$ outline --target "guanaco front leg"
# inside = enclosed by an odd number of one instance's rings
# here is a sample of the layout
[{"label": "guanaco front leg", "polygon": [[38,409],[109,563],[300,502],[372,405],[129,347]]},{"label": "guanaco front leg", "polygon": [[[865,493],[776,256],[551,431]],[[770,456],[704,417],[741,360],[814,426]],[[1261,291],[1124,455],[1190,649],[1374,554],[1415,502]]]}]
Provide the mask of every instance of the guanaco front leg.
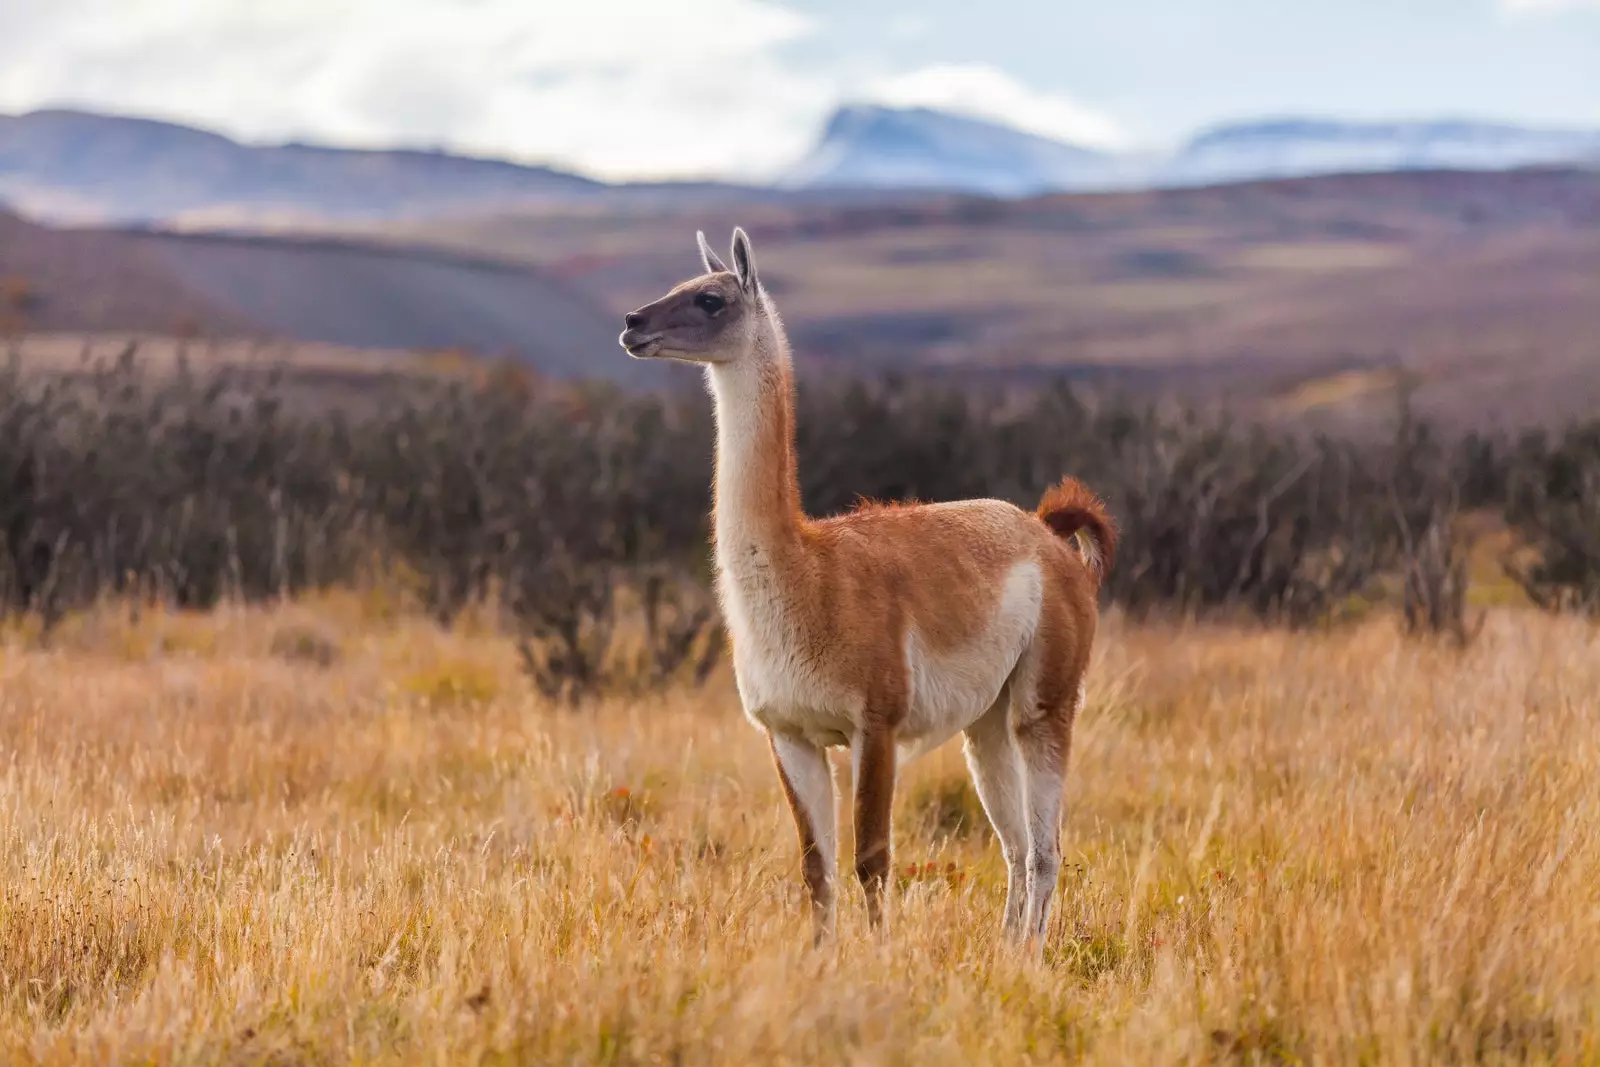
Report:
[{"label": "guanaco front leg", "polygon": [[803,875],[812,903],[814,939],[819,944],[831,934],[834,926],[834,887],[837,858],[835,794],[831,771],[824,750],[800,738],[773,732],[769,738],[782,785],[794,816],[801,847]]},{"label": "guanaco front leg", "polygon": [[896,769],[896,757],[893,728],[868,724],[853,741],[852,752],[855,775],[855,814],[856,872],[865,892],[869,921],[874,928],[881,927],[884,919],[883,898],[891,865],[892,809]]}]

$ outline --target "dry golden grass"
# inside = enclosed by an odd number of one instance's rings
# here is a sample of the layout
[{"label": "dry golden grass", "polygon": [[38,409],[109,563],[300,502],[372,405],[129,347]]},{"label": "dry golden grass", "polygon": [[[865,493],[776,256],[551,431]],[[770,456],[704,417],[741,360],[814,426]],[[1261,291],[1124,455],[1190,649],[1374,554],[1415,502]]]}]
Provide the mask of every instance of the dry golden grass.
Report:
[{"label": "dry golden grass", "polygon": [[541,705],[519,678],[513,649],[481,626],[446,635],[412,619],[380,620],[352,597],[272,611],[226,611],[207,618],[106,612],[73,621],[45,647],[13,630],[0,651],[0,1063],[748,1063],[1595,1062],[1600,1042],[1600,634],[1585,625],[1502,608],[1467,653],[1402,641],[1386,620],[1323,635],[1107,626],[1073,756],[1062,895],[1042,965],[1019,963],[996,946],[1002,874],[951,746],[912,768],[900,793],[893,934],[884,944],[864,930],[858,889],[847,889],[836,946],[810,951],[793,833],[761,739],[739,716],[729,684],[576,714]]}]

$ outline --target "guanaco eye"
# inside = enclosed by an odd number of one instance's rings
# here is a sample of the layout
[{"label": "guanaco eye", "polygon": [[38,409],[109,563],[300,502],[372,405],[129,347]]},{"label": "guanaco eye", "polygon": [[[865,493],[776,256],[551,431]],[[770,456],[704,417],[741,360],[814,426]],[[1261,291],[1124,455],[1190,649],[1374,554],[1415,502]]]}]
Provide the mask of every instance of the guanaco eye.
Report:
[{"label": "guanaco eye", "polygon": [[713,293],[701,293],[696,295],[693,301],[695,306],[710,316],[715,316],[725,307],[725,300],[720,296]]}]

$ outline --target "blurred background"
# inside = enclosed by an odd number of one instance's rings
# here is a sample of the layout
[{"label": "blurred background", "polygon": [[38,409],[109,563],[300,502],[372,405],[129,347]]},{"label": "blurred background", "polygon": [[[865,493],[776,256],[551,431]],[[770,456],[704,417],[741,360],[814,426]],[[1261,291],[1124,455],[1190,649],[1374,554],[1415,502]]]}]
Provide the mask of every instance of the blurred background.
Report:
[{"label": "blurred background", "polygon": [[[974,7],[954,0],[594,0],[580,5],[533,0],[0,0],[0,331],[13,356],[6,403],[9,583],[13,603],[67,602],[130,581],[200,603],[228,589],[262,594],[347,576],[353,530],[407,559],[442,618],[489,585],[548,591],[558,557],[569,602],[590,573],[657,563],[692,572],[704,530],[711,429],[693,372],[630,362],[615,344],[621,315],[697,270],[693,233],[746,226],[794,342],[803,390],[802,465],[812,507],[843,507],[857,495],[936,497],[990,492],[1027,502],[1063,471],[1098,482],[1124,521],[1133,548],[1113,594],[1129,604],[1232,605],[1313,618],[1387,574],[1403,586],[1421,544],[1447,530],[1431,599],[1456,579],[1463,514],[1491,525],[1521,588],[1552,556],[1532,543],[1556,527],[1582,532],[1600,498],[1591,420],[1600,404],[1600,5],[1591,0],[1131,0],[1115,5],[1023,0]],[[1590,586],[1540,586],[1528,596],[1600,598],[1592,535],[1573,566]]]},{"label": "blurred background", "polygon": [[423,0],[263,3],[252,0],[6,0],[0,91],[0,191],[9,330],[32,333],[185,332],[403,350],[446,347],[518,360],[544,375],[644,381],[613,344],[617,318],[694,268],[693,232],[750,228],[807,370],[1058,372],[1148,386],[1276,399],[1293,409],[1360,408],[1404,367],[1420,377],[1419,403],[1455,417],[1524,423],[1569,414],[1599,397],[1600,253],[1595,230],[1600,138],[1600,6],[1589,0],[1417,0],[1411,3],[1139,0],[1117,5],[1018,0],[978,13],[961,3],[821,0],[606,0],[574,6],[533,0]]}]

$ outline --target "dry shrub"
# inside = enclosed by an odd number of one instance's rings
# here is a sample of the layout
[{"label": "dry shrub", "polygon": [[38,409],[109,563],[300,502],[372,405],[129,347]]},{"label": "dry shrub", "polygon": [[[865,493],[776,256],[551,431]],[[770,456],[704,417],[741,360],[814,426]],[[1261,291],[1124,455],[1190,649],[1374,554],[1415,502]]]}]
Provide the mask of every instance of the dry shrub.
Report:
[{"label": "dry shrub", "polygon": [[284,625],[274,631],[271,638],[270,649],[272,655],[290,662],[303,663],[325,668],[333,666],[340,658],[341,651],[337,638],[325,629],[302,623]]},{"label": "dry shrub", "polygon": [[680,683],[699,689],[709,678],[725,647],[725,637],[714,601],[704,586],[692,580],[649,574],[640,589],[622,587],[623,574],[615,568],[592,568],[580,576],[546,567],[537,590],[526,591],[514,602],[513,613],[522,636],[518,649],[526,673],[543,696],[577,706],[600,695],[637,695]]},{"label": "dry shrub", "polygon": [[1551,611],[1576,611],[1600,618],[1600,421],[1575,429],[1554,442],[1542,433],[1524,438],[1512,463],[1507,518],[1524,536],[1534,558],[1528,563],[1507,557],[1503,567],[1534,603]]},{"label": "dry shrub", "polygon": [[[718,623],[705,592],[713,424],[703,395],[626,396],[602,387],[556,388],[534,381],[421,380],[378,386],[364,409],[311,411],[285,404],[285,382],[258,373],[145,375],[131,347],[118,361],[55,376],[9,368],[0,387],[0,609],[35,612],[47,626],[100,597],[140,596],[200,609],[228,598],[259,602],[362,581],[372,573],[409,575],[408,592],[443,624],[496,597],[528,639],[528,672],[540,689],[571,697],[689,677],[714,665]],[[1418,630],[1471,637],[1455,514],[1502,509],[1537,553],[1531,570],[1516,573],[1533,600],[1557,609],[1600,610],[1600,493],[1593,428],[1511,445],[1484,437],[1445,442],[1404,410],[1392,441],[1314,439],[1168,406],[1083,396],[1063,384],[1000,391],[963,385],[860,380],[807,383],[800,393],[799,444],[803,496],[812,513],[841,511],[859,498],[936,500],[993,495],[1030,507],[1063,472],[1082,477],[1106,498],[1122,530],[1122,548],[1106,594],[1134,614],[1240,615],[1300,625],[1325,622],[1398,575],[1401,603]],[[643,610],[644,659],[626,664],[612,647],[620,625],[619,591],[658,602]]]}]

